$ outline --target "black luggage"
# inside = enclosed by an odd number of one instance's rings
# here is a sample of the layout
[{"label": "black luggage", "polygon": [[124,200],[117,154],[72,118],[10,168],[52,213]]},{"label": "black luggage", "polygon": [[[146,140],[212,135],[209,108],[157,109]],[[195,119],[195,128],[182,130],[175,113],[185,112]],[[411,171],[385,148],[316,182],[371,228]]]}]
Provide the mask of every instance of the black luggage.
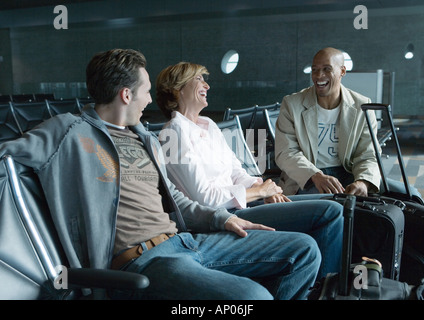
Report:
[{"label": "black luggage", "polygon": [[[392,279],[399,280],[400,268],[402,253],[404,230],[404,214],[399,206],[377,198],[356,196],[355,200],[355,219],[353,224],[352,247],[352,253],[351,258],[353,263],[362,263],[362,256],[371,257],[380,261],[384,271],[384,277]],[[323,197],[322,199],[335,200],[343,205],[350,195],[345,194],[335,194],[335,195]]]},{"label": "black luggage", "polygon": [[328,274],[324,279],[319,279],[312,289],[308,299],[311,300],[411,300],[423,300],[423,286],[412,286],[407,283],[383,277],[382,267],[378,260],[368,258],[364,258],[362,263],[355,264],[351,264],[352,258],[352,250],[354,230],[354,222],[357,218],[356,214],[357,206],[355,203],[356,197],[351,195],[347,195],[344,204],[344,225],[341,272]]},{"label": "black luggage", "polygon": [[412,283],[416,283],[424,277],[424,207],[422,199],[411,194],[409,183],[405,172],[405,168],[401,151],[395,128],[393,122],[390,105],[380,104],[364,104],[361,107],[365,114],[366,119],[369,129],[371,126],[367,110],[381,110],[387,117],[391,132],[394,141],[402,177],[405,187],[405,193],[400,193],[391,191],[387,182],[386,176],[380,155],[377,151],[378,150],[377,139],[372,130],[370,130],[373,144],[375,150],[383,185],[385,190],[382,196],[377,196],[382,200],[390,203],[393,202],[401,208],[404,214],[405,220],[405,231],[402,258],[402,264],[400,270],[400,280]]}]

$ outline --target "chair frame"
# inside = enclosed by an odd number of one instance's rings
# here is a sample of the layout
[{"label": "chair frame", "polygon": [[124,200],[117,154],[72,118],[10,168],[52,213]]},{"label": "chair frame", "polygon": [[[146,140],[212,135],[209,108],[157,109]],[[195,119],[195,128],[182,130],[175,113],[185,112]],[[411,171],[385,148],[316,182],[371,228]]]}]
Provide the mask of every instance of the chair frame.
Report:
[{"label": "chair frame", "polygon": [[222,121],[217,123],[218,128],[223,132],[226,129],[235,129],[238,136],[238,141],[242,143],[242,147],[244,152],[244,155],[248,157],[249,165],[246,163],[245,159],[240,159],[236,151],[235,153],[233,147],[228,140],[227,143],[230,148],[236,155],[239,160],[242,164],[242,165],[250,175],[255,176],[263,176],[249,148],[246,140],[244,136],[242,127],[239,118],[239,117],[236,113],[233,118],[228,120]]},{"label": "chair frame", "polygon": [[[18,124],[22,133],[23,133],[30,130],[36,125],[52,117],[51,111],[50,111],[48,103],[45,101],[43,102],[26,102],[22,103],[10,102],[9,103],[10,106],[13,111],[16,121]],[[35,120],[31,120],[27,119],[22,115],[21,114],[20,110],[20,106],[36,107],[36,105],[44,105],[45,107],[44,113],[48,115],[45,117],[38,118]],[[23,127],[23,123],[21,122],[20,118],[23,118],[29,124],[25,127]],[[30,125],[33,121],[38,122],[34,125]]]},{"label": "chair frame", "polygon": [[231,119],[236,115],[238,115],[240,124],[242,123],[242,122],[240,118],[241,117],[249,119],[247,121],[243,121],[243,123],[247,123],[241,128],[245,130],[252,128],[252,126],[254,122],[254,118],[258,105],[253,105],[255,106],[239,109],[231,109],[230,107],[226,108],[225,113],[224,111],[223,121],[227,121]]},{"label": "chair frame", "polygon": [[12,140],[18,138],[22,135],[22,131],[20,126],[18,122],[14,111],[10,103],[6,103],[8,104],[0,104],[0,107],[4,107],[6,110],[6,106],[10,115],[4,119],[4,123],[1,125],[3,125],[8,128],[12,131],[16,131],[16,132],[15,136],[9,139],[4,139],[4,137],[0,137],[0,143],[8,140]]},{"label": "chair frame", "polygon": [[275,143],[275,122],[274,122],[270,119],[274,118],[278,118],[279,112],[280,112],[279,109],[275,110],[271,110],[265,109],[264,108],[263,113],[266,120],[267,128],[270,134],[269,136],[274,147]]}]

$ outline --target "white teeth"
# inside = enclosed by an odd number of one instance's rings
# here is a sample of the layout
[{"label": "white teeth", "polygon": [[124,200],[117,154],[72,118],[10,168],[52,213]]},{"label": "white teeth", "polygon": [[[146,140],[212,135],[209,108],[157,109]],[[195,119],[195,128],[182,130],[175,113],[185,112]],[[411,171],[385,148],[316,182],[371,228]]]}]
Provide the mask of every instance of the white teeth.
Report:
[{"label": "white teeth", "polygon": [[321,86],[325,86],[328,82],[329,81],[317,81],[317,85]]}]

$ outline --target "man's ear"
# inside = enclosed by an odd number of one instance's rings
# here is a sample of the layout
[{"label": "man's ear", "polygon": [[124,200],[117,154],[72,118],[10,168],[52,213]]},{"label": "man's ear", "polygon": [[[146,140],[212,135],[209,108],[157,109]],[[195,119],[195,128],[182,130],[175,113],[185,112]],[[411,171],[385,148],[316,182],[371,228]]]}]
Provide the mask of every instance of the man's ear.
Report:
[{"label": "man's ear", "polygon": [[129,104],[131,102],[132,98],[132,93],[130,89],[128,88],[123,88],[119,91],[119,95],[122,100],[125,104]]},{"label": "man's ear", "polygon": [[346,68],[347,67],[343,66],[341,68],[341,75],[342,77],[346,75]]}]

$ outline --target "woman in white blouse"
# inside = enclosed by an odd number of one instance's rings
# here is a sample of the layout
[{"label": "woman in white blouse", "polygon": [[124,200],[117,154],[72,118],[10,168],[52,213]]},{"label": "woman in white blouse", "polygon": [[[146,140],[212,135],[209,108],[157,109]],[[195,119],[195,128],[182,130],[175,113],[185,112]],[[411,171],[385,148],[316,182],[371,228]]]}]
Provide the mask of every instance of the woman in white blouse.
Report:
[{"label": "woman in white blouse", "polygon": [[245,219],[270,226],[282,231],[294,231],[308,233],[316,240],[322,255],[322,262],[319,276],[324,276],[329,272],[338,272],[341,258],[343,225],[342,206],[334,201],[316,200],[290,201],[300,199],[294,196],[290,199],[283,194],[283,190],[271,180],[264,181],[260,178],[251,176],[242,168],[241,164],[227,144],[225,138],[218,127],[210,118],[200,116],[200,112],[207,106],[207,94],[210,87],[203,78],[209,73],[204,66],[186,62],[182,62],[162,70],[156,81],[156,95],[157,103],[164,115],[171,119],[163,128],[159,136],[163,148],[169,178],[186,196],[204,205],[214,207],[223,207]]}]

